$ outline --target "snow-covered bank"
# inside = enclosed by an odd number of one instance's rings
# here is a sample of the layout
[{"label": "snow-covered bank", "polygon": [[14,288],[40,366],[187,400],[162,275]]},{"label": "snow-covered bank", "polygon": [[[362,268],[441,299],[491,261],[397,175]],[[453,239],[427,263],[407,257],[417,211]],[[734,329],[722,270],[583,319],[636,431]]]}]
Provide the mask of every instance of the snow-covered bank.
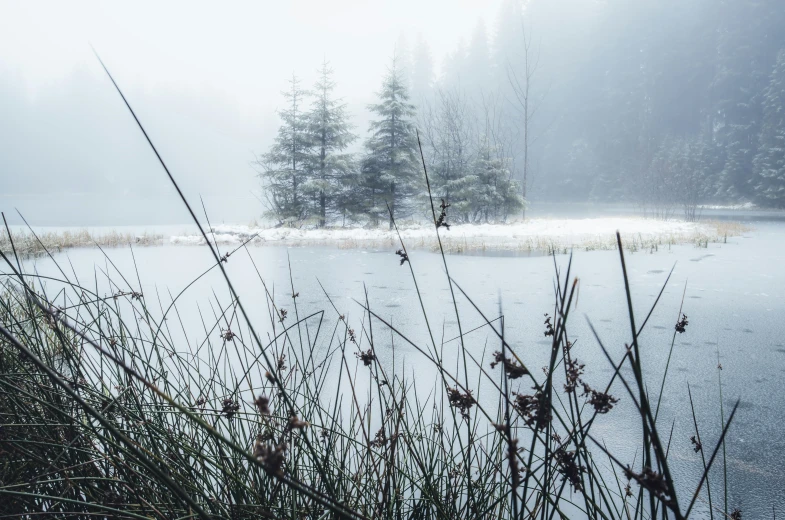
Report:
[{"label": "snow-covered bank", "polygon": [[[521,223],[505,224],[453,225],[449,230],[441,228],[440,233],[444,249],[449,252],[488,251],[546,251],[579,248],[587,250],[615,248],[615,231],[620,232],[625,243],[631,248],[645,248],[663,244],[700,243],[717,241],[743,232],[745,228],[739,224],[724,222],[689,222],[674,220],[667,221],[639,218],[588,218],[584,219],[531,219]],[[262,228],[238,225],[221,225],[213,227],[211,235],[218,244],[239,245],[249,240],[249,244],[298,246],[321,245],[345,248],[375,248],[400,246],[397,232],[381,228],[341,228],[319,229]],[[433,250],[438,248],[435,231],[430,224],[400,228],[400,234],[406,246]],[[171,236],[170,243],[194,245],[205,244],[201,236]]]},{"label": "snow-covered bank", "polygon": [[720,205],[699,205],[698,208],[700,210],[723,210],[730,211],[751,210],[755,210],[759,209],[758,206],[751,202],[740,203],[742,204]]}]

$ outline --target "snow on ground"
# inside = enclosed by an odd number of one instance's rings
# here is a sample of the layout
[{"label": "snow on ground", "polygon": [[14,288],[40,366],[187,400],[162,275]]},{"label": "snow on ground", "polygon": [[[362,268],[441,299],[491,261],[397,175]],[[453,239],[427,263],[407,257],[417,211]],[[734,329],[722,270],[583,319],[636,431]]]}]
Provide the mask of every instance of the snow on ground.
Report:
[{"label": "snow on ground", "polygon": [[[676,220],[661,220],[638,218],[588,218],[584,219],[530,219],[523,222],[508,224],[452,225],[449,230],[442,227],[439,231],[445,250],[451,252],[490,250],[525,251],[547,251],[572,247],[588,249],[607,249],[615,247],[615,232],[619,230],[625,243],[650,248],[657,244],[714,241],[726,235],[738,234],[728,230],[728,226],[712,222],[694,223]],[[324,245],[345,248],[374,248],[401,245],[396,232],[381,228],[335,228],[321,229],[257,228],[240,225],[221,225],[213,227],[211,238],[220,244],[239,245],[245,242],[262,245]],[[433,225],[410,225],[400,229],[401,238],[408,247],[439,249]],[[202,236],[172,236],[169,240],[174,244],[200,245],[204,243]]]},{"label": "snow on ground", "polygon": [[724,205],[699,205],[697,209],[722,210],[728,210],[732,211],[743,210],[754,210],[759,208],[753,203],[751,202],[745,202],[740,204]]}]

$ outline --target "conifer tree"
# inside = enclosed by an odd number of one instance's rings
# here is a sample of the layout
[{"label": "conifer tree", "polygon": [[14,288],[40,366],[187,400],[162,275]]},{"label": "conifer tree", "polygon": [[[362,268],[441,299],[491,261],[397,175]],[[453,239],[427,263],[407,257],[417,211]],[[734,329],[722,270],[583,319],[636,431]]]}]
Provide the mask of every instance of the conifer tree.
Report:
[{"label": "conifer tree", "polygon": [[755,192],[757,197],[763,204],[781,207],[785,207],[785,48],[779,52],[776,64],[771,74],[770,82],[763,92],[763,118],[758,151],[754,160],[755,184]]},{"label": "conifer tree", "polygon": [[312,152],[309,159],[310,178],[305,190],[312,195],[316,203],[316,212],[319,226],[324,227],[327,220],[328,212],[335,210],[342,212],[350,201],[352,194],[346,190],[353,184],[353,166],[352,155],[343,151],[357,138],[352,132],[345,104],[333,96],[335,84],[332,78],[333,71],[325,60],[319,72],[319,78],[314,87],[314,99],[311,110],[307,115],[309,139]]},{"label": "conifer tree", "polygon": [[271,148],[257,162],[263,168],[259,175],[262,179],[268,204],[268,215],[280,222],[278,224],[299,225],[311,214],[312,208],[304,189],[309,179],[309,163],[311,152],[311,143],[306,114],[303,108],[304,98],[309,93],[301,88],[299,79],[293,74],[289,89],[282,93],[286,100],[286,108],[278,112],[282,122]]},{"label": "conifer tree", "polygon": [[394,215],[407,207],[416,191],[421,177],[414,122],[415,108],[409,101],[409,94],[396,60],[394,57],[383,82],[381,90],[378,94],[379,103],[369,106],[370,110],[377,115],[377,119],[370,123],[369,131],[370,135],[365,144],[366,152],[361,171],[361,184],[366,205],[366,212],[373,223],[377,225],[390,208],[390,228],[392,229]]},{"label": "conifer tree", "polygon": [[519,184],[513,180],[509,166],[509,159],[499,156],[487,137],[483,136],[480,140],[474,160],[471,165],[469,172],[452,182],[454,213],[466,222],[478,222],[505,221],[508,216],[521,210],[524,205]]}]

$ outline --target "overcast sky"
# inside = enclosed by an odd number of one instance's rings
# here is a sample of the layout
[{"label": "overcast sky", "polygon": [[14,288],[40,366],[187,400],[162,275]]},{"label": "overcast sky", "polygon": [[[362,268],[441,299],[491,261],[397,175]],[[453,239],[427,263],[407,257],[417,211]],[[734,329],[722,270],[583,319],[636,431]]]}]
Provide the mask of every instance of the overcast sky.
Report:
[{"label": "overcast sky", "polygon": [[[294,71],[309,85],[324,56],[334,67],[338,94],[346,99],[360,134],[364,134],[368,116],[364,107],[371,102],[401,34],[413,43],[419,33],[428,41],[437,67],[462,38],[467,40],[481,17],[492,30],[500,0],[399,0],[383,1],[351,0],[200,2],[193,1],[59,2],[0,0],[0,208],[8,213],[18,206],[32,219],[47,212],[45,200],[63,205],[71,194],[99,194],[104,200],[113,194],[129,200],[150,195],[171,197],[160,170],[91,52],[92,43],[118,81],[176,175],[191,195],[225,194],[252,200],[250,193],[257,185],[250,162],[268,146],[279,123],[275,112],[288,79]],[[97,217],[112,225],[111,215],[89,213],[81,198],[78,211],[86,211],[92,224]]]}]

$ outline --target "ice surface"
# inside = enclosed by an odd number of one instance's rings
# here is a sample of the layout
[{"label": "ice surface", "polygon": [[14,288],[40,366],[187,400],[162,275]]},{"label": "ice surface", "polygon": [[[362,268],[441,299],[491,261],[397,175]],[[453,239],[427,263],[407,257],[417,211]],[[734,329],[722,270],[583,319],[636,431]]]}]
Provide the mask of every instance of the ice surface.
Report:
[{"label": "ice surface", "polygon": [[[713,447],[720,433],[717,362],[721,362],[725,415],[739,397],[743,400],[728,436],[727,459],[731,504],[743,498],[745,517],[762,518],[785,485],[785,438],[780,431],[785,415],[782,380],[785,369],[785,272],[779,267],[785,251],[785,225],[781,222],[760,223],[742,236],[696,247],[690,244],[628,254],[626,260],[635,315],[641,324],[673,268],[673,273],[640,338],[646,380],[652,394],[658,396],[665,364],[670,362],[658,423],[672,433],[670,453],[675,480],[690,490],[700,478],[703,465],[688,441],[694,430],[687,391],[689,382],[704,445]],[[278,305],[302,316],[312,315],[308,329],[315,332],[323,321],[333,325],[343,313],[347,324],[361,332],[367,317],[360,305],[367,293],[371,309],[423,348],[431,342],[409,267],[400,265],[392,247],[361,251],[318,246],[341,237],[351,246],[394,240],[387,230],[346,229],[326,230],[261,229],[259,243],[304,247],[256,247],[232,256],[224,265],[262,338],[274,331],[264,316],[267,305],[261,275]],[[537,370],[548,363],[551,342],[543,336],[543,314],[553,310],[554,258],[534,255],[530,257],[454,255],[447,259],[451,275],[490,319],[504,315],[507,340],[526,363]],[[66,254],[80,280],[90,280],[107,253],[118,270],[150,299],[162,297],[163,305],[187,288],[176,304],[183,336],[173,328],[176,347],[185,353],[187,341],[203,345],[203,310],[209,300],[217,308],[231,308],[231,298],[207,248],[168,246],[111,250],[77,249]],[[586,321],[590,320],[613,358],[619,359],[629,341],[628,308],[617,251],[575,252],[570,274],[580,279],[570,322],[570,338],[576,341],[573,354],[586,364],[586,378],[593,386],[607,381],[612,372]],[[506,241],[574,241],[610,243],[617,228],[627,237],[674,237],[717,233],[717,224],[623,218],[533,219],[523,224],[452,227],[439,233],[450,240]],[[443,341],[448,366],[456,366],[459,333],[441,256],[423,250],[409,255],[438,345]],[[373,322],[380,362],[417,382],[424,393],[433,392],[439,373],[412,347],[392,334],[377,319]],[[635,461],[639,420],[632,401],[618,382],[610,392],[621,399],[615,410],[597,422],[593,430],[625,464]],[[495,339],[467,300],[457,294],[467,349],[488,370]],[[258,230],[247,226],[216,226],[216,241],[237,244]],[[430,241],[436,233],[432,226],[402,229],[406,242]],[[29,269],[57,278],[59,272],[48,257],[30,259]],[[685,333],[676,335],[672,358],[669,352],[680,308],[691,321]],[[231,359],[209,368],[228,380],[238,372]],[[371,383],[367,372],[357,371],[356,390],[364,395]],[[480,402],[492,409],[494,393],[478,388]],[[556,254],[555,261],[564,276],[569,256]],[[202,244],[200,237],[178,234],[180,243]],[[99,294],[111,295],[116,289],[100,279]],[[470,366],[469,379],[477,382],[479,367]],[[695,518],[708,518],[705,506],[701,504]],[[220,326],[208,333],[217,342]],[[241,330],[236,313],[231,326]],[[53,295],[60,290],[48,282]],[[221,255],[231,248],[219,246]]]}]

